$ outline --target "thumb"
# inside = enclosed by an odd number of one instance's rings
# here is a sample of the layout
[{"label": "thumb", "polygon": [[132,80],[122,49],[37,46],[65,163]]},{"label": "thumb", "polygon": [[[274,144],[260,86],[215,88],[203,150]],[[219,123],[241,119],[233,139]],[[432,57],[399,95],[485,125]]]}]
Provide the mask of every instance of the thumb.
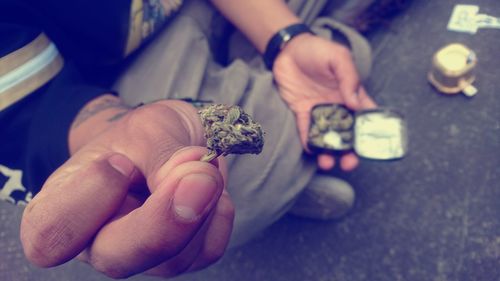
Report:
[{"label": "thumb", "polygon": [[296,118],[296,122],[301,142],[304,149],[306,151],[310,154],[310,151],[307,144],[308,135],[310,123],[310,109],[309,111],[299,112],[295,112]]},{"label": "thumb", "polygon": [[[26,256],[33,264],[43,267],[57,266],[73,258],[83,250],[106,221],[118,210],[126,196],[131,180],[137,170],[129,159],[120,154],[115,154],[89,161],[85,152],[83,151],[63,165],[47,180],[42,189],[28,205],[24,212],[21,224],[21,232],[20,236]],[[80,163],[79,159],[87,160],[87,163]]]},{"label": "thumb", "polygon": [[360,86],[360,81],[358,73],[353,61],[351,53],[347,49],[343,48],[339,48],[338,52],[332,54],[332,58],[330,61],[332,70],[334,71],[336,76],[337,76],[342,97],[345,103],[350,109],[354,110],[358,110],[360,107],[360,102],[358,97],[358,93]]}]

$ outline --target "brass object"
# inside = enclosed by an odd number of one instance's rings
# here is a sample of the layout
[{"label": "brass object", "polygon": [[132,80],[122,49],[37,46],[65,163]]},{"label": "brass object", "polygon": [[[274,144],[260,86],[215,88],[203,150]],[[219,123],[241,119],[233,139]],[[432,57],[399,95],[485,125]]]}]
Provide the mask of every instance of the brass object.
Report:
[{"label": "brass object", "polygon": [[477,58],[475,52],[474,52],[463,44],[454,43],[443,47],[435,53],[432,62],[432,67],[428,75],[429,82],[439,91],[445,94],[457,94],[461,92],[468,96],[472,96],[477,93],[477,89],[472,84],[475,79],[475,75],[474,71],[477,63]]}]

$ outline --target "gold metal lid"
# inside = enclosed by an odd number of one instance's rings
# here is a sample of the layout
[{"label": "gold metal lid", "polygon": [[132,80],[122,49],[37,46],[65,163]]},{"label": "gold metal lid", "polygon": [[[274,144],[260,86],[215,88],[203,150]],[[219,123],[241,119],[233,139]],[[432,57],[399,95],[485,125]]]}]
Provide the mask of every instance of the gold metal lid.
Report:
[{"label": "gold metal lid", "polygon": [[477,63],[477,58],[475,52],[474,52],[463,44],[454,43],[443,47],[435,53],[432,62],[432,68],[428,75],[429,82],[441,92],[447,94],[457,94],[461,92],[469,96],[475,95],[478,92],[472,84],[475,79],[475,75],[474,71]]}]

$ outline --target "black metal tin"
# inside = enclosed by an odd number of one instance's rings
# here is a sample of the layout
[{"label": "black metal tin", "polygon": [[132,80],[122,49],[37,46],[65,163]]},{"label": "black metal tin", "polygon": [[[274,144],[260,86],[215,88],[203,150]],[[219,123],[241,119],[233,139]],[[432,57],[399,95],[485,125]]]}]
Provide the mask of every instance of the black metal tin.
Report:
[{"label": "black metal tin", "polygon": [[402,114],[390,108],[379,108],[354,112],[342,105],[338,104],[321,104],[315,106],[311,112],[311,122],[308,137],[308,146],[311,151],[315,153],[331,153],[336,154],[349,151],[353,151],[361,157],[369,159],[384,160],[389,160],[402,158],[406,154],[408,145],[406,123]]}]

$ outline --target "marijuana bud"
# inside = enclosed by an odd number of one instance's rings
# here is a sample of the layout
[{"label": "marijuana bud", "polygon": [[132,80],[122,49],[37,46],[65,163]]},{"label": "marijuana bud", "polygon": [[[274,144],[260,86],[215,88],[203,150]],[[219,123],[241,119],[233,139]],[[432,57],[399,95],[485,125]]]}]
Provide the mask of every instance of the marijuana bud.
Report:
[{"label": "marijuana bud", "polygon": [[354,123],[354,119],[353,115],[346,107],[335,104],[322,104],[314,107],[311,112],[311,124],[308,135],[308,145],[313,151],[336,150],[344,150],[351,149],[354,136],[352,130]]},{"label": "marijuana bud", "polygon": [[208,153],[202,157],[201,161],[210,161],[221,155],[250,153],[255,154],[259,154],[262,150],[264,142],[263,135],[263,131],[260,124],[256,123],[253,119],[238,106],[231,106],[220,104],[215,104],[204,108],[199,111],[200,117],[205,130],[205,135],[207,142]]}]

